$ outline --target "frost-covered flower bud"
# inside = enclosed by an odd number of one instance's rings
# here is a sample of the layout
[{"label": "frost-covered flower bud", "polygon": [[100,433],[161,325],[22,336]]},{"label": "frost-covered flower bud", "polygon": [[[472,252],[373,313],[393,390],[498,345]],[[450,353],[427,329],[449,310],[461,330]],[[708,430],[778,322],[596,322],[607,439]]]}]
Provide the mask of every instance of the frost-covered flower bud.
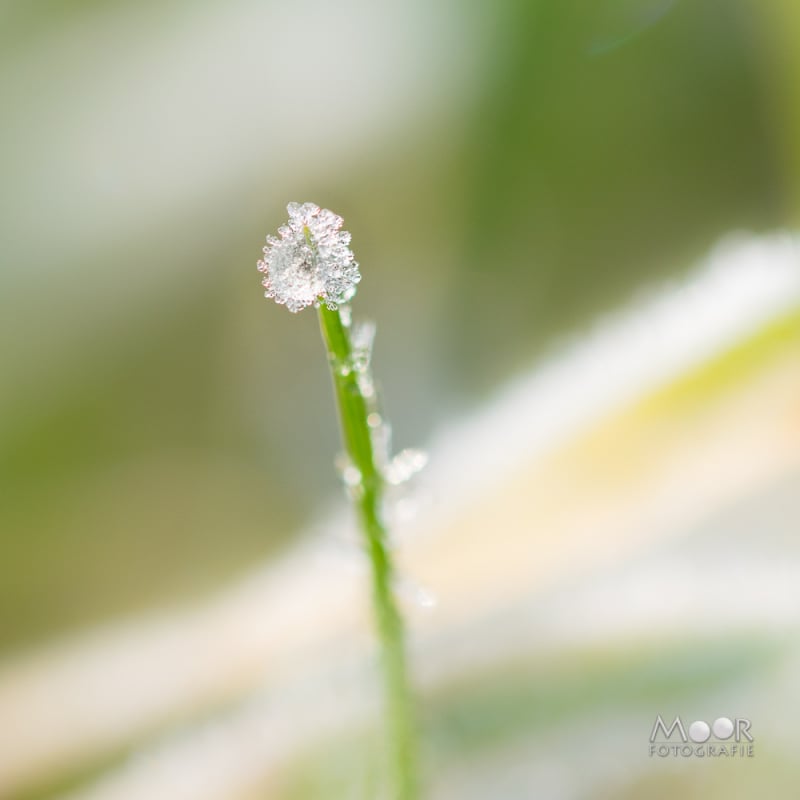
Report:
[{"label": "frost-covered flower bud", "polygon": [[350,245],[351,234],[341,229],[343,218],[312,203],[288,203],[289,222],[278,229],[279,237],[267,236],[263,259],[258,262],[258,270],[265,274],[262,284],[266,290],[265,295],[295,312],[312,305],[317,306],[323,302],[331,309],[352,299],[361,276]]}]

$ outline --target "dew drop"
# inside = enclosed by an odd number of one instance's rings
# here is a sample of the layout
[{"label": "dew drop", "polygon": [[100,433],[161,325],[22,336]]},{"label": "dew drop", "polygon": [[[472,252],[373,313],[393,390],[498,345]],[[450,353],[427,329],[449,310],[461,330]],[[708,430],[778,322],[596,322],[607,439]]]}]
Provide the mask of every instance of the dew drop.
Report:
[{"label": "dew drop", "polygon": [[368,371],[372,354],[372,350],[376,329],[374,323],[367,321],[357,323],[353,328],[351,336],[352,351],[351,352],[351,360],[354,372],[363,374]]},{"label": "dew drop", "polygon": [[391,442],[391,425],[383,420],[382,423],[376,427],[370,429],[373,448],[374,458],[377,466],[385,476],[385,472],[390,462]]},{"label": "dew drop", "polygon": [[370,400],[374,398],[376,394],[374,383],[369,373],[363,373],[358,375],[358,384],[360,393],[365,399]]},{"label": "dew drop", "polygon": [[427,453],[421,450],[411,448],[403,450],[393,457],[384,470],[384,476],[388,483],[394,485],[398,485],[407,481],[414,475],[423,469],[427,463],[428,459]]},{"label": "dew drop", "polygon": [[339,360],[332,354],[329,358],[331,368],[335,375],[342,377],[348,377],[353,371],[351,363],[347,360]]},{"label": "dew drop", "polygon": [[342,453],[337,456],[335,463],[336,469],[345,486],[350,489],[357,487],[361,485],[362,477],[361,473],[346,454]]}]

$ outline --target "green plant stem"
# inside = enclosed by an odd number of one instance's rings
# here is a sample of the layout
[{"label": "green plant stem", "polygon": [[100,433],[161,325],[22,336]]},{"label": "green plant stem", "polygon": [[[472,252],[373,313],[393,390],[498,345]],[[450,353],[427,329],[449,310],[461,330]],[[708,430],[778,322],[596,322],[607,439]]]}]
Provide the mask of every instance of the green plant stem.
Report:
[{"label": "green plant stem", "polygon": [[319,311],[321,330],[328,352],[336,398],[343,444],[352,463],[360,472],[360,483],[355,488],[354,499],[371,564],[373,601],[378,634],[380,639],[389,753],[396,800],[413,800],[418,797],[415,724],[404,640],[404,627],[392,590],[393,565],[387,545],[387,532],[380,515],[380,503],[383,490],[383,479],[376,465],[368,418],[370,407],[360,388],[358,374],[348,366],[352,364],[352,347],[348,331],[338,310],[333,311],[321,304]]}]

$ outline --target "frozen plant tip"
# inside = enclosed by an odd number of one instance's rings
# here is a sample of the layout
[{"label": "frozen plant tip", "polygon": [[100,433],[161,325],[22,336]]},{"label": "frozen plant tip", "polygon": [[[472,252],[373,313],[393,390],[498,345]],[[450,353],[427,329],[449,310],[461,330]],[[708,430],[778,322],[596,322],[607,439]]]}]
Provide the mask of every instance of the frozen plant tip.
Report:
[{"label": "frozen plant tip", "polygon": [[406,450],[391,459],[389,427],[380,414],[371,369],[371,355],[374,326],[368,322],[351,326],[350,307],[345,305],[354,296],[360,276],[350,245],[350,234],[342,230],[342,218],[311,203],[288,204],[289,222],[279,229],[280,238],[269,236],[258,268],[264,275],[266,295],[295,312],[312,305],[317,307],[335,393],[344,454],[337,459],[339,470],[357,515],[366,552],[370,560],[375,623],[379,639],[385,702],[388,762],[392,800],[413,800],[418,797],[416,766],[416,736],[404,642],[404,627],[394,594],[394,569],[381,510],[386,488],[402,483],[423,466],[426,457],[418,451]]},{"label": "frozen plant tip", "polygon": [[258,268],[265,276],[262,283],[266,290],[265,295],[295,312],[309,306],[325,303],[331,310],[352,298],[361,277],[350,246],[351,234],[341,229],[343,218],[326,209],[321,209],[313,203],[289,203],[287,207],[289,221],[278,229],[279,237],[267,236],[263,259],[258,262]]}]

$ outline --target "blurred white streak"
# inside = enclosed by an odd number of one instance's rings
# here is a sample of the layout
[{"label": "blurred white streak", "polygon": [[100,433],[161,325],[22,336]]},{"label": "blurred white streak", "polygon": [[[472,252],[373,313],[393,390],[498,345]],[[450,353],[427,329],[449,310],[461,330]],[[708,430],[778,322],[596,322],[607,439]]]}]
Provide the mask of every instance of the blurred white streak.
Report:
[{"label": "blurred white streak", "polygon": [[[417,535],[404,543],[403,557],[410,570],[443,598],[440,607],[414,621],[418,678],[427,686],[517,651],[670,625],[692,630],[710,624],[795,626],[800,588],[796,563],[775,574],[765,564],[753,571],[748,603],[686,603],[736,578],[736,564],[712,559],[702,581],[686,576],[688,553],[608,577],[590,577],[644,539],[679,535],[710,511],[799,466],[798,443],[772,424],[772,406],[750,396],[737,399],[715,427],[692,441],[691,461],[656,458],[643,496],[609,500],[608,507],[579,509],[548,538],[529,503],[531,485],[505,478],[529,474],[544,456],[628,402],[665,383],[759,329],[770,319],[800,305],[800,266],[797,239],[785,236],[724,242],[692,277],[639,301],[504,390],[486,410],[442,433],[430,447],[433,485],[440,498],[439,511],[420,516]],[[202,607],[86,636],[6,665],[0,673],[0,791],[29,784],[47,774],[118,748],[164,723],[228,699],[254,697],[203,726],[170,738],[74,795],[75,800],[226,799],[249,790],[298,749],[364,718],[372,709],[367,621],[362,586],[330,543],[349,522],[344,518],[327,524],[303,546]],[[631,598],[653,597],[640,581],[668,587],[678,580],[684,592],[660,594],[655,606]],[[749,455],[742,463],[730,463],[732,441]],[[781,375],[767,388],[770,397],[785,395]],[[757,600],[763,584],[779,589]],[[569,582],[585,572],[580,592]],[[758,420],[753,428],[738,425],[744,419]],[[582,490],[570,484],[566,498]]]},{"label": "blurred white streak", "polygon": [[162,616],[123,628],[98,631],[20,662],[8,664],[0,674],[0,790],[8,791],[55,765],[67,765],[120,745],[131,733],[199,707],[238,696],[243,688],[280,683],[288,673],[295,683],[304,677],[299,665],[316,660],[326,648],[335,647],[337,632],[344,628],[352,633],[358,624],[357,586],[348,573],[340,569],[337,555],[313,546],[300,547],[280,564],[274,565],[195,611]]},{"label": "blurred white streak", "polygon": [[466,491],[485,491],[503,480],[523,463],[579,432],[611,411],[696,366],[764,325],[768,320],[800,305],[800,237],[786,233],[763,238],[747,238],[743,233],[725,238],[712,252],[707,262],[689,277],[641,295],[625,311],[599,321],[592,332],[557,350],[549,359],[502,390],[486,409],[441,431],[431,444],[432,456],[428,473],[440,496],[443,513]]}]

